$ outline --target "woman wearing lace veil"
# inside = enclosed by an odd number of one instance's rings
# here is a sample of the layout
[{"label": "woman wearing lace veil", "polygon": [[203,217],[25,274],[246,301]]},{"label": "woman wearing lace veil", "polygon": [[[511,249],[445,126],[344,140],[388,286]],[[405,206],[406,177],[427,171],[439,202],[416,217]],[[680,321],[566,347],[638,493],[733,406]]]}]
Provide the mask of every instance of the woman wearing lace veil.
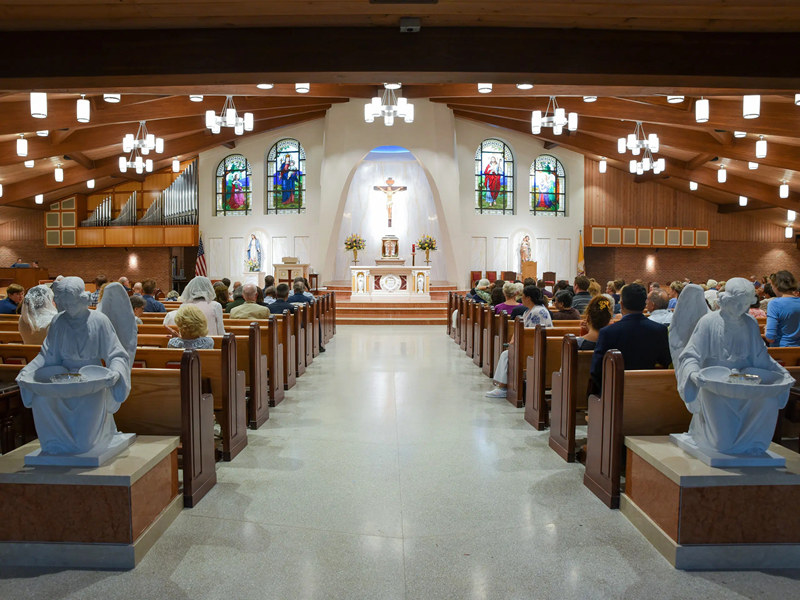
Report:
[{"label": "woman wearing lace veil", "polygon": [[[193,304],[203,312],[207,319],[209,336],[221,335],[225,333],[223,321],[222,308],[215,300],[216,294],[210,279],[202,276],[197,276],[188,283],[181,296],[182,302],[186,304]],[[163,323],[166,327],[174,326],[176,311],[166,313]]]},{"label": "woman wearing lace veil", "polygon": [[52,319],[58,313],[53,300],[54,296],[52,290],[48,287],[41,284],[29,289],[23,300],[23,304],[19,321],[19,332],[25,344],[41,345],[47,334]]}]

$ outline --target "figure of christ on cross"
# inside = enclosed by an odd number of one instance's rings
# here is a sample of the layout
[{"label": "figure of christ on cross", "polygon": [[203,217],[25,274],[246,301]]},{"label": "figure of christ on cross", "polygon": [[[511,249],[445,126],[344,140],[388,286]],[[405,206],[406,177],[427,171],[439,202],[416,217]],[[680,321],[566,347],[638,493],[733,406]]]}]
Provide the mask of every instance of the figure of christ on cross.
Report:
[{"label": "figure of christ on cross", "polygon": [[384,192],[386,196],[388,217],[388,227],[392,227],[392,217],[393,195],[398,192],[407,191],[407,186],[395,186],[393,178],[389,177],[386,181],[386,185],[382,186],[374,186],[373,190]]}]

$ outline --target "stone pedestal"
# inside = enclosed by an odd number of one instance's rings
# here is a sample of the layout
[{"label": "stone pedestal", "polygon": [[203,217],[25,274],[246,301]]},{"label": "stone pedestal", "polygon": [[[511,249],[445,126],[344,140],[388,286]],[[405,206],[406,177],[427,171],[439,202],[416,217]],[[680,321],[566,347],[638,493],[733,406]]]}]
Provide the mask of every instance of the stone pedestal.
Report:
[{"label": "stone pedestal", "polygon": [[256,283],[258,287],[263,289],[265,284],[265,279],[266,273],[262,271],[260,272],[252,272],[248,271],[241,274],[241,280],[243,284],[251,282]]},{"label": "stone pedestal", "polygon": [[178,436],[138,436],[135,442],[121,454],[99,468],[43,467],[24,466],[24,456],[40,447],[37,440],[0,457],[0,565],[104,569],[132,569],[183,509],[183,499],[179,492],[177,458]]},{"label": "stone pedestal", "polygon": [[666,436],[626,437],[627,457],[625,493],[621,496],[620,510],[674,567],[685,570],[756,569],[800,568],[800,513],[796,510],[800,502],[800,455],[773,443],[768,450],[787,459],[784,467],[714,468],[686,453]]}]

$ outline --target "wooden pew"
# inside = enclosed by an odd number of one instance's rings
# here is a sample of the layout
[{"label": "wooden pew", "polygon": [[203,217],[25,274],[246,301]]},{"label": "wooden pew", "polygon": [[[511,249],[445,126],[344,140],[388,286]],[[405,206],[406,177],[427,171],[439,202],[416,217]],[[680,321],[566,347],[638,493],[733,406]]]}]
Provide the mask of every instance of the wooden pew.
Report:
[{"label": "wooden pew", "polygon": [[23,343],[21,335],[18,331],[0,331],[0,344],[19,344]]},{"label": "wooden pew", "polygon": [[494,349],[495,333],[499,325],[501,317],[494,315],[487,304],[484,309],[484,326],[482,332],[483,339],[482,342],[483,353],[482,364],[482,371],[486,376],[491,377],[494,375],[495,355]]},{"label": "wooden pew", "polygon": [[466,316],[467,299],[463,296],[459,296],[459,311],[458,315],[459,321],[459,345],[462,350],[466,350],[467,344],[467,314]]},{"label": "wooden pew", "polygon": [[[223,336],[214,336],[220,340],[217,348],[196,351],[200,360],[204,391],[210,391],[214,399],[214,409],[221,427],[222,449],[222,460],[231,461],[247,446],[247,405],[245,393],[245,371],[238,369],[238,350],[234,333],[227,333]],[[137,347],[135,362],[143,368],[175,368],[175,363],[180,364],[183,349],[176,348],[153,348]]]},{"label": "wooden pew", "polygon": [[475,303],[473,300],[465,300],[466,330],[466,339],[465,350],[468,358],[472,358],[474,353],[474,334],[475,312],[476,312]]},{"label": "wooden pew", "polygon": [[213,427],[213,399],[210,394],[201,394],[201,371],[200,358],[195,350],[183,350],[180,369],[136,368],[131,371],[132,390],[127,399],[114,416],[119,430],[146,435],[179,435],[181,440],[184,504],[187,508],[195,506],[216,483],[215,446]]},{"label": "wooden pew", "polygon": [[454,304],[454,299],[455,293],[452,291],[448,291],[447,314],[447,335],[453,338],[454,336],[454,329],[452,326],[452,314],[455,309]]},{"label": "wooden pew", "polygon": [[548,406],[545,391],[552,388],[552,373],[560,369],[561,363],[561,347],[564,336],[558,331],[555,336],[549,337],[552,330],[539,325],[534,328],[534,345],[532,355],[526,358],[525,411],[524,419],[537,430],[543,430],[549,423],[549,415]]},{"label": "wooden pew", "polygon": [[552,373],[552,383],[549,446],[567,462],[575,462],[577,411],[587,409],[590,375],[590,370],[593,350],[578,351],[576,335],[568,334],[563,337],[560,351],[561,357],[561,365],[559,370]]},{"label": "wooden pew", "polygon": [[691,416],[679,394],[673,369],[625,371],[622,353],[617,350],[608,350],[603,360],[603,379],[601,396],[591,395],[588,401],[589,421],[586,466],[583,483],[609,508],[619,508],[621,468],[623,460],[624,436],[663,435],[688,431]]},{"label": "wooden pew", "polygon": [[273,317],[277,326],[277,333],[279,342],[282,346],[283,383],[285,391],[291,388],[296,384],[296,352],[295,348],[296,340],[294,334],[294,316],[286,310],[282,315],[274,315]]},{"label": "wooden pew", "polygon": [[306,364],[305,339],[305,331],[303,325],[303,316],[299,311],[295,310],[293,314],[293,334],[295,338],[295,356],[294,356],[296,376],[299,377],[305,373]]},{"label": "wooden pew", "polygon": [[509,342],[513,333],[513,322],[509,320],[508,315],[504,312],[493,317],[498,320],[495,323],[493,349],[493,366],[496,367],[500,355],[505,348],[504,346]]},{"label": "wooden pew", "polygon": [[[256,380],[261,383],[256,386],[261,390],[260,394],[265,396],[270,406],[277,406],[285,397],[283,377],[283,347],[278,338],[278,326],[274,317],[269,319],[259,320],[239,320],[231,319],[226,322],[226,328],[233,332],[249,331],[248,336],[254,336],[250,339],[251,357],[250,364],[259,363],[258,370],[262,375]],[[257,418],[255,414],[251,414],[251,427],[258,428],[268,417],[268,411],[264,418]]]},{"label": "wooden pew", "polygon": [[307,303],[298,308],[302,319],[304,335],[305,335],[305,363],[307,367],[312,364],[314,355],[313,352],[313,330],[314,328],[311,304]]},{"label": "wooden pew", "polygon": [[473,302],[473,312],[474,316],[473,333],[473,363],[482,369],[485,353],[484,342],[485,338],[484,333],[484,329],[486,325],[486,320],[488,316],[488,310],[485,303],[477,303]]}]

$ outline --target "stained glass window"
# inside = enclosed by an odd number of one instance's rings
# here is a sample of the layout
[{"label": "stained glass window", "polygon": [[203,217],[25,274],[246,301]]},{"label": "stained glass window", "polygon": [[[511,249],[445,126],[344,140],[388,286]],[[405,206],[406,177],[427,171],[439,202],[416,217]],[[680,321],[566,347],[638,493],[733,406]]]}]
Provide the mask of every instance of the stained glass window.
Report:
[{"label": "stained glass window", "polygon": [[540,155],[531,166],[530,173],[531,199],[531,212],[535,214],[550,214],[558,216],[566,216],[566,182],[565,173],[562,163],[552,155]]},{"label": "stained glass window", "polygon": [[306,206],[305,202],[306,184],[305,168],[306,154],[299,141],[292,139],[282,139],[270,148],[267,157],[267,203],[265,212],[269,214],[286,213],[304,213]]},{"label": "stained glass window", "polygon": [[475,198],[476,212],[492,214],[513,214],[514,208],[514,159],[510,148],[503,141],[496,139],[487,139],[482,142],[475,154]]},{"label": "stained glass window", "polygon": [[251,187],[252,175],[250,165],[246,158],[241,155],[230,155],[219,163],[216,174],[216,215],[250,215],[252,208],[252,192]]}]

